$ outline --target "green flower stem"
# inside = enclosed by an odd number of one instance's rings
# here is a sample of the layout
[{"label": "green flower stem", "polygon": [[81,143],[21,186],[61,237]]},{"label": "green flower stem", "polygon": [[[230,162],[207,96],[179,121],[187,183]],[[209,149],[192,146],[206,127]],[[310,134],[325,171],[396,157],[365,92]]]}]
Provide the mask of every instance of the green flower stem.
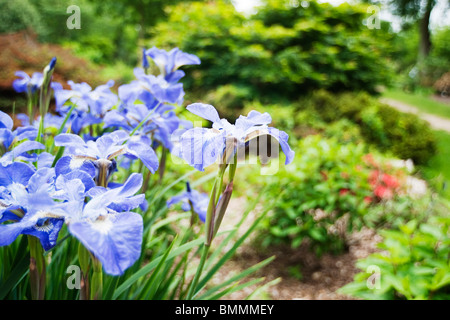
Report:
[{"label": "green flower stem", "polygon": [[80,266],[81,271],[80,296],[80,300],[89,300],[90,296],[89,295],[89,276],[88,276],[90,265],[90,254],[88,250],[82,245],[84,244],[79,243],[78,251],[78,255]]},{"label": "green flower stem", "polygon": [[[67,113],[62,123],[55,136],[61,134],[68,120],[76,106],[76,104],[73,104]],[[63,150],[64,152],[64,147],[60,147],[58,151],[58,155],[61,151],[61,154],[55,158],[53,165],[53,167],[54,167],[57,161],[62,155]],[[53,154],[55,144],[53,143],[50,148],[50,149],[49,153]]]},{"label": "green flower stem", "polygon": [[38,132],[38,135],[36,141],[43,143],[44,123],[44,118],[48,111],[51,98],[51,91],[50,84],[52,76],[53,70],[46,70],[48,68],[44,69],[44,79],[40,91],[39,103],[40,121]]},{"label": "green flower stem", "polygon": [[45,253],[38,239],[35,237],[28,235],[28,241],[30,252],[30,265],[29,269],[30,273],[30,283],[32,299],[35,300],[43,300],[45,295],[46,275],[46,265],[43,253]]},{"label": "green flower stem", "polygon": [[102,265],[100,261],[92,255],[93,269],[93,271],[91,279],[91,300],[102,300],[103,294],[103,274]]},{"label": "green flower stem", "polygon": [[162,182],[164,176],[166,164],[167,154],[167,150],[163,145],[162,147],[162,151],[160,160],[159,165],[159,171],[158,169],[159,175],[159,179],[158,181],[161,186]]},{"label": "green flower stem", "polygon": [[216,191],[215,200],[214,204],[217,204],[223,188],[223,180],[224,174],[228,165],[229,164],[222,164],[219,166],[219,170],[218,177],[217,177],[219,185]]},{"label": "green flower stem", "polygon": [[235,172],[236,174],[237,164],[237,152],[236,152],[233,159],[233,164],[232,162],[229,166],[229,183],[230,183],[234,180]]},{"label": "green flower stem", "polygon": [[34,118],[34,109],[37,103],[37,95],[30,92],[28,92],[27,107],[28,114],[29,118],[29,124],[32,125]]},{"label": "green flower stem", "polygon": [[192,228],[195,224],[197,220],[197,215],[194,210],[193,205],[191,201],[192,200],[188,200],[190,208],[191,213],[190,222],[190,227]]},{"label": "green flower stem", "polygon": [[205,264],[209,251],[210,246],[205,244],[204,243],[200,262],[195,275],[189,289],[187,297],[187,300],[192,300],[193,296],[198,292],[195,292]]},{"label": "green flower stem", "polygon": [[216,179],[214,183],[213,189],[211,191],[209,203],[206,215],[205,228],[206,235],[205,236],[205,243],[206,245],[210,245],[212,241],[212,232],[214,228],[215,213],[216,199],[216,194],[217,186],[219,182],[220,174]]}]

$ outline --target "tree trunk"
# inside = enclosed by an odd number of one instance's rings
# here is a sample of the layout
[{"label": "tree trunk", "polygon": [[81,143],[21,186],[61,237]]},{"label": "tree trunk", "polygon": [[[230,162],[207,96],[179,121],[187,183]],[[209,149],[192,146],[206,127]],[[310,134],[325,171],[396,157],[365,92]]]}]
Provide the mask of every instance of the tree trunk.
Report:
[{"label": "tree trunk", "polygon": [[425,12],[422,18],[419,22],[420,43],[419,44],[419,61],[422,60],[428,56],[430,52],[432,44],[431,41],[431,37],[429,27],[430,17],[433,6],[433,0],[428,0],[426,6]]}]

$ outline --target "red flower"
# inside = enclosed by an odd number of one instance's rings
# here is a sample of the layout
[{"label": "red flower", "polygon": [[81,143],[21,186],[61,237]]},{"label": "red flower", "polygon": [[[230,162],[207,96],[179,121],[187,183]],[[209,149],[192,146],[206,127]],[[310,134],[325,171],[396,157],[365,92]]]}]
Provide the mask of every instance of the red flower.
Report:
[{"label": "red flower", "polygon": [[393,197],[393,194],[392,189],[386,187],[381,185],[380,185],[375,188],[374,193],[377,197],[384,199],[389,199]]},{"label": "red flower", "polygon": [[398,187],[399,185],[399,183],[396,177],[387,174],[383,174],[382,176],[382,180],[386,186],[390,188],[394,188],[394,189]]},{"label": "red flower", "polygon": [[343,196],[347,194],[347,192],[348,194],[350,190],[348,189],[341,189],[339,192],[340,196]]},{"label": "red flower", "polygon": [[377,170],[373,170],[370,175],[369,178],[369,183],[373,186],[375,186],[378,182],[378,178],[380,174],[381,173]]}]

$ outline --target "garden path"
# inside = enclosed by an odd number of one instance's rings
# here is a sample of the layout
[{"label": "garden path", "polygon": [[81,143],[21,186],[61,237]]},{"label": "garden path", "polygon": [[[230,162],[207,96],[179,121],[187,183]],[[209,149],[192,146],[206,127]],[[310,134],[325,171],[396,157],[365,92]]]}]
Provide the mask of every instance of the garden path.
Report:
[{"label": "garden path", "polygon": [[415,107],[393,99],[387,98],[381,98],[380,101],[400,111],[408,113],[412,113],[416,114],[421,118],[428,122],[432,128],[438,130],[442,130],[450,132],[450,119],[448,119],[434,115],[426,113],[421,112]]}]

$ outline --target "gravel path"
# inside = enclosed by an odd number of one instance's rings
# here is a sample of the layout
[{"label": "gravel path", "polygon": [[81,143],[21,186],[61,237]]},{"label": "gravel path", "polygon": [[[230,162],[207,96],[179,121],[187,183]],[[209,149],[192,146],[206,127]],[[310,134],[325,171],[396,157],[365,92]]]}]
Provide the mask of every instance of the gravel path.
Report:
[{"label": "gravel path", "polygon": [[442,130],[450,132],[450,120],[434,115],[422,112],[415,107],[393,99],[386,98],[382,98],[379,100],[383,103],[387,104],[396,109],[403,112],[417,114],[421,118],[429,122],[432,128],[438,130]]}]

